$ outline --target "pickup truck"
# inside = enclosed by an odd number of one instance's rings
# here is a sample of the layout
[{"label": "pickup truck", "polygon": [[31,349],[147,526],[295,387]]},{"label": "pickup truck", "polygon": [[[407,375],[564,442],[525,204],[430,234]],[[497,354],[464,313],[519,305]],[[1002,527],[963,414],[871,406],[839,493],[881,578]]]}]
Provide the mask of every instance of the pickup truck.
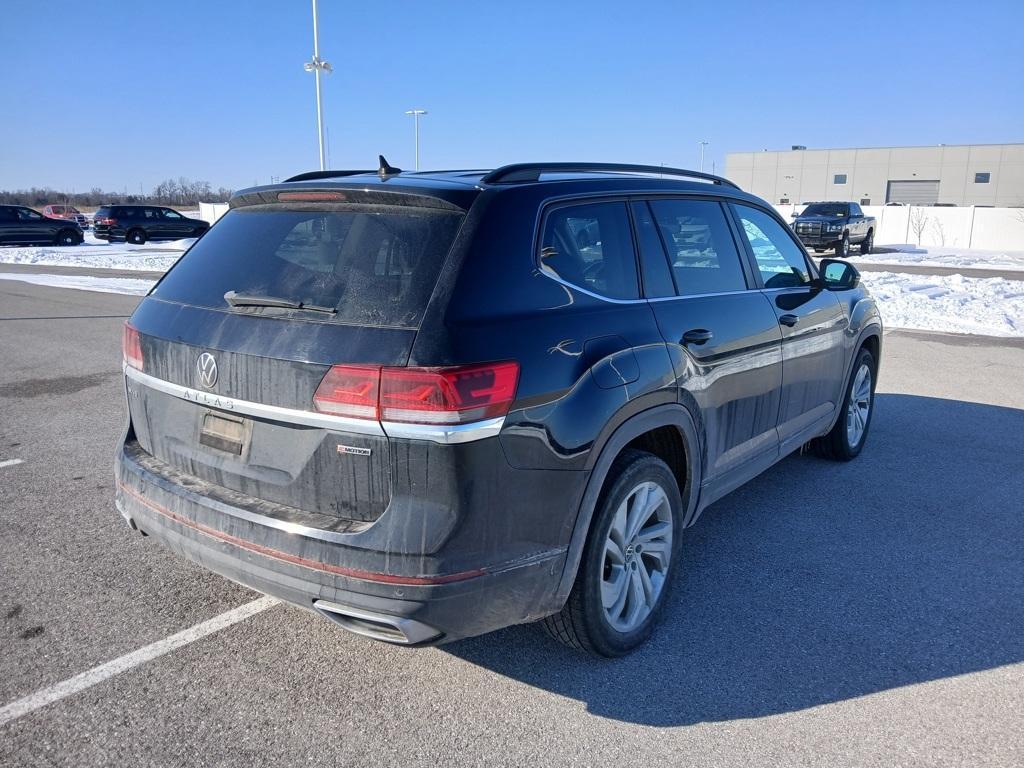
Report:
[{"label": "pickup truck", "polygon": [[877,228],[875,218],[864,215],[859,205],[852,202],[817,202],[808,204],[800,214],[794,214],[793,229],[796,235],[806,247],[813,248],[817,254],[833,247],[838,257],[843,258],[849,256],[851,244],[859,244],[861,254],[871,254],[875,233]]}]

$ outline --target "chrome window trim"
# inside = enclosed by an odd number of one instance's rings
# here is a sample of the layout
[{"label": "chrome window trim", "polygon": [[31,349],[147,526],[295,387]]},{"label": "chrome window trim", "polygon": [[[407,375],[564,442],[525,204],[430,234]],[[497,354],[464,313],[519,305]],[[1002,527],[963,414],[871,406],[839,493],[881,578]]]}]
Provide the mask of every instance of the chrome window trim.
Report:
[{"label": "chrome window trim", "polygon": [[505,418],[501,417],[463,424],[443,425],[375,421],[270,405],[231,398],[162,380],[125,364],[122,369],[127,379],[157,391],[215,410],[243,414],[268,420],[321,428],[336,431],[382,437],[429,441],[447,445],[470,442],[496,436],[503,426]]},{"label": "chrome window trim", "polygon": [[646,300],[650,302],[657,302],[674,301],[682,299],[691,299],[748,294],[756,291],[758,289],[750,288],[736,290],[683,295],[663,297],[657,297]]},{"label": "chrome window trim", "polygon": [[696,294],[623,300],[610,298],[591,292],[576,285],[563,280],[540,268],[539,272],[549,279],[572,290],[609,303],[626,305],[674,301],[752,293],[763,289],[754,287],[737,290]]}]

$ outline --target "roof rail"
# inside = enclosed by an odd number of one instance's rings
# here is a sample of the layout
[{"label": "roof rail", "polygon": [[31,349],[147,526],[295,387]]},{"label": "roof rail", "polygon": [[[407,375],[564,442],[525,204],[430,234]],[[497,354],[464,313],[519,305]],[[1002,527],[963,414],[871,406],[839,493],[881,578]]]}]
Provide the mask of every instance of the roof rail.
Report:
[{"label": "roof rail", "polygon": [[377,174],[377,169],[372,170],[326,170],[306,172],[291,177],[285,180],[286,183],[291,182],[304,181],[365,174]]},{"label": "roof rail", "polygon": [[722,177],[702,172],[668,167],[630,164],[594,163],[546,162],[548,163],[524,163],[507,165],[491,171],[481,178],[481,182],[486,184],[531,182],[538,181],[541,175],[545,173],[600,172],[619,173],[640,173],[650,175],[663,175],[699,179],[740,190],[736,184]]}]

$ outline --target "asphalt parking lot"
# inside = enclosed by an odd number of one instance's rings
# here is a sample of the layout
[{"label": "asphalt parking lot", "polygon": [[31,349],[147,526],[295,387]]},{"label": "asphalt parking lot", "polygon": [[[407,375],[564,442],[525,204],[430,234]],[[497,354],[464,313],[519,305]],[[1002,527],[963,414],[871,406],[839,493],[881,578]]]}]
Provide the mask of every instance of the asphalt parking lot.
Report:
[{"label": "asphalt parking lot", "polygon": [[[0,765],[463,765],[1024,765],[1024,343],[896,332],[886,335],[877,408],[868,445],[858,461],[844,466],[796,454],[709,509],[685,541],[685,569],[666,620],[653,642],[625,660],[596,660],[568,651],[531,627],[518,627],[436,649],[404,650],[349,635],[309,612],[278,604],[34,710],[0,723]],[[124,416],[120,377],[120,327],[137,298],[0,281],[0,693],[0,708],[252,602],[260,596],[193,566],[127,529],[113,506],[112,457]]]}]

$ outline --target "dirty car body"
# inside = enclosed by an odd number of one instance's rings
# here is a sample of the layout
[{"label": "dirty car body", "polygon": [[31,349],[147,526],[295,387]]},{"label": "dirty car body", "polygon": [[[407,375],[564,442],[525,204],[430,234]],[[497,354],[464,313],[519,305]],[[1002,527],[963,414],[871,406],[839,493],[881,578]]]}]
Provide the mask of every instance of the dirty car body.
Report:
[{"label": "dirty car body", "polygon": [[[129,421],[117,461],[117,507],[130,524],[190,559],[242,584],[320,613],[353,632],[407,646],[445,642],[548,616],[563,609],[580,569],[594,512],[621,451],[640,446],[663,458],[678,480],[684,528],[710,503],[837,424],[856,350],[870,345],[878,357],[881,326],[874,304],[860,284],[832,291],[769,205],[724,183],[568,166],[542,171],[531,165],[493,171],[316,173],[235,194],[228,213],[170,270],[134,312],[125,330],[125,376]],[[708,232],[701,220],[671,206],[700,204],[736,250],[734,291],[701,284]],[[787,264],[762,271],[778,229],[805,258],[803,281],[786,279]],[[579,264],[563,264],[551,243],[569,236]]]}]

